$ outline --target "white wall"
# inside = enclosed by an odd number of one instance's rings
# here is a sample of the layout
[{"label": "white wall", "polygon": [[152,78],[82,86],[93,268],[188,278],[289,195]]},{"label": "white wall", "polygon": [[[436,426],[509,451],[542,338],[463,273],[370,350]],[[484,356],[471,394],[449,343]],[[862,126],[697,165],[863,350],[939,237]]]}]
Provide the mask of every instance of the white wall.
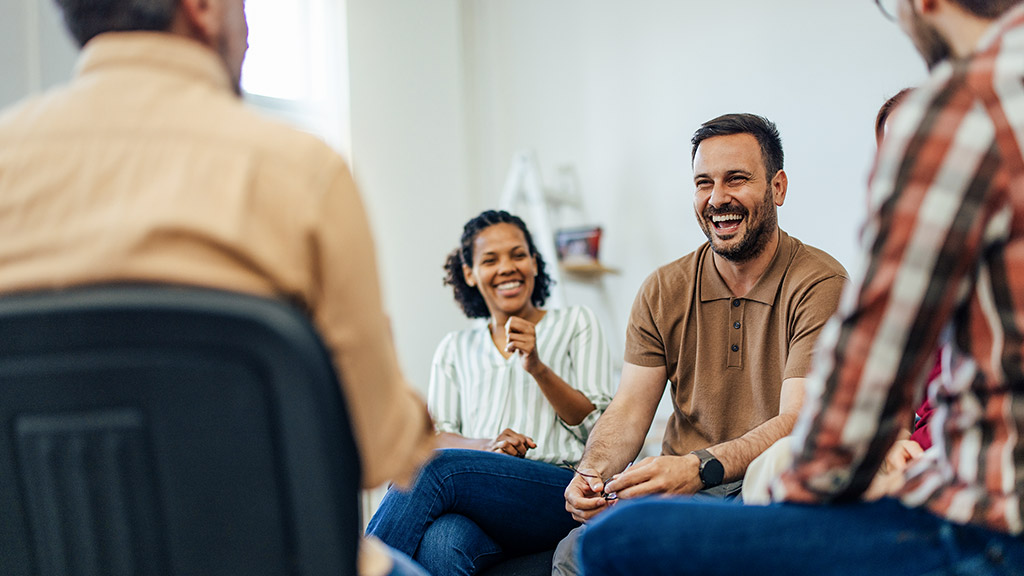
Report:
[{"label": "white wall", "polygon": [[442,266],[446,254],[457,245],[470,200],[468,177],[471,162],[467,156],[465,100],[461,16],[457,0],[348,0],[352,160],[355,177],[363,192],[375,234],[385,296],[400,357],[408,379],[425,393],[433,351],[444,334],[465,325],[447,289],[442,286]]},{"label": "white wall", "polygon": [[78,49],[64,29],[53,0],[0,0],[0,84],[0,107],[4,107],[32,93],[38,92],[64,81],[70,76]]}]

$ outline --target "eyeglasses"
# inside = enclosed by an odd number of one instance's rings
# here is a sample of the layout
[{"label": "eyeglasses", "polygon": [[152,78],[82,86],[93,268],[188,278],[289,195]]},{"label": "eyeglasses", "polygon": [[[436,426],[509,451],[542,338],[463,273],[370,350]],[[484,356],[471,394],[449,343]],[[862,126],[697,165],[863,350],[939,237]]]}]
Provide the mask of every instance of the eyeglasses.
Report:
[{"label": "eyeglasses", "polygon": [[874,0],[879,9],[887,19],[894,22],[898,21],[898,12],[900,0]]},{"label": "eyeglasses", "polygon": [[[587,478],[596,478],[601,480],[603,485],[608,483],[611,479],[606,480],[597,475],[582,472],[567,460],[563,460],[562,464],[577,474]],[[602,488],[602,497],[607,501],[614,501],[618,499],[617,494],[604,492]]]}]

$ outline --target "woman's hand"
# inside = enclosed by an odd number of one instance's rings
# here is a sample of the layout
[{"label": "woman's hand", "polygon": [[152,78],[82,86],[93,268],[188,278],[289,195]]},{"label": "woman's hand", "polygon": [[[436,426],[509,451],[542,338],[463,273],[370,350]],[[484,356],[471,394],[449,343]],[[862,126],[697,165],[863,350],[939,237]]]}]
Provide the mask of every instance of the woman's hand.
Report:
[{"label": "woman's hand", "polygon": [[568,425],[575,426],[581,423],[595,408],[594,404],[581,392],[570,385],[540,360],[536,344],[536,325],[520,317],[510,316],[504,326],[506,333],[506,353],[519,353],[523,369],[530,374],[554,409],[557,415]]},{"label": "woman's hand", "polygon": [[487,450],[495,452],[503,453],[521,458],[524,457],[529,449],[536,448],[536,444],[533,439],[510,429],[506,428],[487,446]]},{"label": "woman's hand", "polygon": [[510,316],[505,325],[506,339],[506,352],[511,353],[519,352],[524,370],[535,376],[547,368],[541,361],[536,346],[536,329],[534,324],[520,317]]}]

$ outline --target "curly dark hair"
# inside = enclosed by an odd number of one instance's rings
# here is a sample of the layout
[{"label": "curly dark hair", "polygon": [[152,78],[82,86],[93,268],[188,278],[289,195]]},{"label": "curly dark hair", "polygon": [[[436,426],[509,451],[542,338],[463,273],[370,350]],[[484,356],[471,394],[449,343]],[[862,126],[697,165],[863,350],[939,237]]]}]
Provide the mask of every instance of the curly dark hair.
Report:
[{"label": "curly dark hair", "polygon": [[538,307],[542,307],[550,293],[550,287],[554,282],[547,273],[545,261],[536,248],[531,235],[522,219],[505,211],[487,210],[467,222],[464,226],[460,246],[451,252],[446,258],[444,284],[452,286],[454,298],[468,318],[487,318],[490,313],[483,298],[478,289],[467,284],[463,273],[463,266],[473,267],[473,244],[478,234],[490,226],[502,223],[513,224],[523,232],[530,254],[536,258],[538,271],[531,296],[531,302]]}]

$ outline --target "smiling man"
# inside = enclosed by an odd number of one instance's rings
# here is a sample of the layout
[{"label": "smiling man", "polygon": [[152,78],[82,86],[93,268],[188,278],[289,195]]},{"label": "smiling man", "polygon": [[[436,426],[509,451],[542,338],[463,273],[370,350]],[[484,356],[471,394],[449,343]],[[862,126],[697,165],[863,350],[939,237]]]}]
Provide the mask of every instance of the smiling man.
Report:
[{"label": "smiling man", "polygon": [[[612,505],[607,494],[616,494],[619,501],[655,494],[706,494],[732,497],[737,492],[747,465],[768,446],[791,431],[800,407],[814,343],[823,325],[836,309],[847,274],[841,265],[825,252],[806,245],[778,229],[777,210],[785,201],[788,186],[781,141],[774,123],[752,114],[730,114],[705,122],[693,137],[694,207],[697,220],[709,241],[699,249],[655,271],[644,283],[635,300],[628,325],[625,359],[619,391],[590,435],[579,471],[565,491],[567,508],[578,521],[586,522]],[[644,459],[623,470],[637,457],[668,381],[674,406],[665,434],[661,456]],[[579,528],[558,547],[554,574],[577,574],[573,550]]]}]

